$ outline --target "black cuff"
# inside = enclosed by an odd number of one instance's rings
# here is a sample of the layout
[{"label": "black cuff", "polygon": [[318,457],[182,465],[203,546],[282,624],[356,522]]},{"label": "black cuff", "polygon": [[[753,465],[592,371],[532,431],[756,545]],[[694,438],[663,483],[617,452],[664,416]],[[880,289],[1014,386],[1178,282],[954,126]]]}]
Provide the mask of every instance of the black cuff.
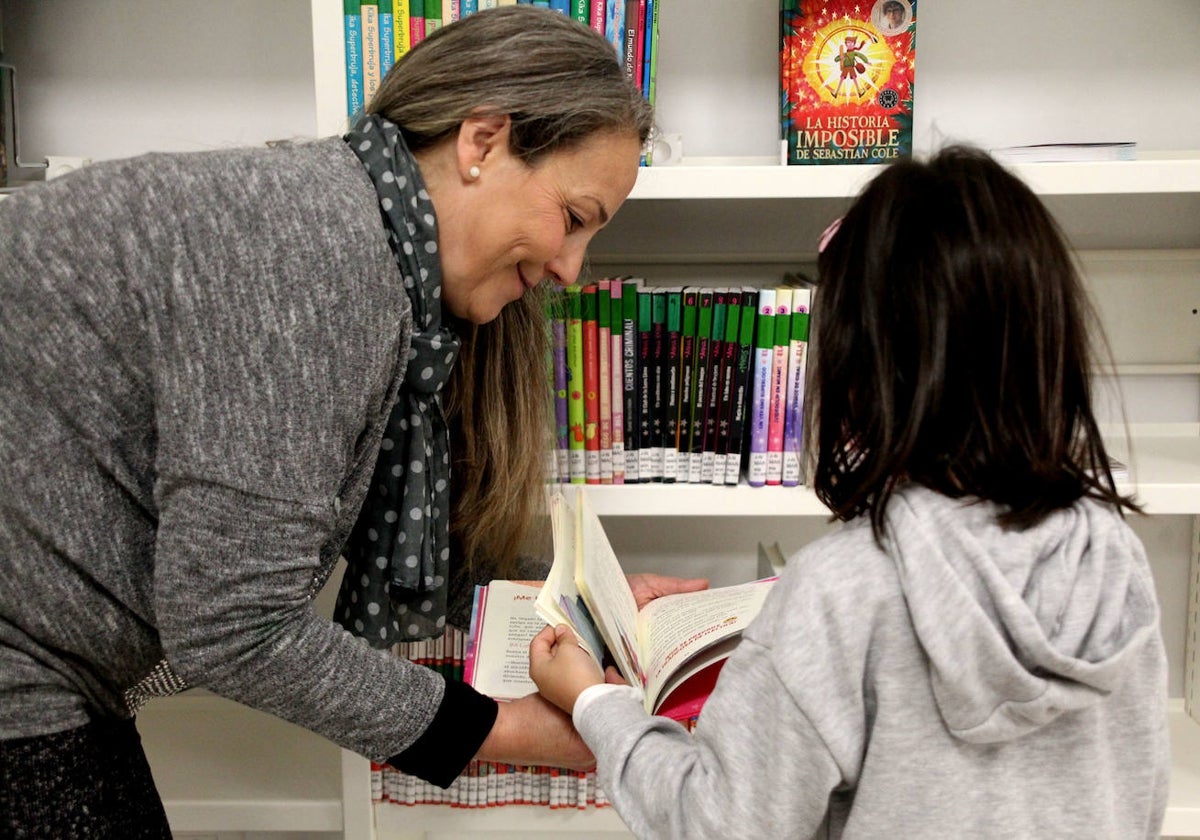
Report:
[{"label": "black cuff", "polygon": [[446,680],[444,697],[431,723],[418,739],[404,751],[388,759],[387,763],[402,772],[417,776],[442,788],[447,788],[472,759],[490,732],[498,713],[498,703],[462,682]]}]

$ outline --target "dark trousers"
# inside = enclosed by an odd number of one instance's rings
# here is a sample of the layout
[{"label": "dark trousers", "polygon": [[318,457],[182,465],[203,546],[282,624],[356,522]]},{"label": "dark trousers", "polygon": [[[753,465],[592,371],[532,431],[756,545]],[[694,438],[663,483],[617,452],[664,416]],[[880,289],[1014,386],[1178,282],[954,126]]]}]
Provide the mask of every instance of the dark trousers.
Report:
[{"label": "dark trousers", "polygon": [[102,838],[171,838],[169,825],[133,720],[104,719],[72,730],[35,737],[0,740],[0,839],[95,840]]}]

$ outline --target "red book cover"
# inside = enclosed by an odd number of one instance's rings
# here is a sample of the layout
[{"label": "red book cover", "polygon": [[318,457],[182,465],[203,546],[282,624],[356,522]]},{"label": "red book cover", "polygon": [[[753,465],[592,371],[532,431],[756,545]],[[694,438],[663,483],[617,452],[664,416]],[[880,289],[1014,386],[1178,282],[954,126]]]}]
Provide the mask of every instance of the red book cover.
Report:
[{"label": "red book cover", "polygon": [[788,165],[856,164],[884,163],[894,159],[911,156],[917,0],[781,0],[779,53],[780,62],[782,154]]}]

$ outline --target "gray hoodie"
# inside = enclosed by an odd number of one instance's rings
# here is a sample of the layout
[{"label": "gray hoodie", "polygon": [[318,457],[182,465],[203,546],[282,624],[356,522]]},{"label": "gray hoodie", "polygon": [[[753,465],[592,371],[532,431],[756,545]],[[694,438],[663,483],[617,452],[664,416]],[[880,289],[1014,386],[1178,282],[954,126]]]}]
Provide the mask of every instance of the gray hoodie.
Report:
[{"label": "gray hoodie", "polygon": [[888,506],[886,551],[874,542],[868,521],[856,521],[802,549],[794,558],[725,669],[692,738],[670,720],[647,717],[627,690],[595,690],[576,705],[575,722],[598,758],[601,783],[627,824],[639,837],[1032,838],[1158,838],[1166,801],[1169,769],[1165,662],[1156,597],[1142,545],[1114,511],[1086,500],[1023,532],[1002,528],[991,504],[951,500],[922,488],[908,488]]}]

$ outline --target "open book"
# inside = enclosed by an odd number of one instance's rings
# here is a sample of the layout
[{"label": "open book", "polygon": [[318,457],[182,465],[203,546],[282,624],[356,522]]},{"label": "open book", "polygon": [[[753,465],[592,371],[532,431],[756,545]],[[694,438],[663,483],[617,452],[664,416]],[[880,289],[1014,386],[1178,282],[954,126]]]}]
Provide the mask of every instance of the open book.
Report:
[{"label": "open book", "polygon": [[649,603],[639,612],[624,573],[599,520],[590,507],[584,488],[563,488],[550,497],[555,561],[536,601],[537,613],[549,624],[569,624],[582,644],[600,664],[606,651],[626,682],[642,690],[646,711],[682,720],[696,715],[714,686],[719,670],[740,639],[741,633],[759,612],[775,579],[769,578],[738,585],[661,597]]},{"label": "open book", "polygon": [[657,598],[639,612],[623,570],[582,488],[553,489],[550,502],[555,561],[541,589],[529,582],[499,581],[477,588],[463,678],[481,692],[497,699],[513,699],[538,690],[528,676],[528,645],[545,624],[568,624],[599,665],[607,654],[629,684],[642,689],[647,711],[683,721],[696,715],[714,686],[720,669],[739,640],[742,631],[759,612],[775,577],[738,585]]}]

